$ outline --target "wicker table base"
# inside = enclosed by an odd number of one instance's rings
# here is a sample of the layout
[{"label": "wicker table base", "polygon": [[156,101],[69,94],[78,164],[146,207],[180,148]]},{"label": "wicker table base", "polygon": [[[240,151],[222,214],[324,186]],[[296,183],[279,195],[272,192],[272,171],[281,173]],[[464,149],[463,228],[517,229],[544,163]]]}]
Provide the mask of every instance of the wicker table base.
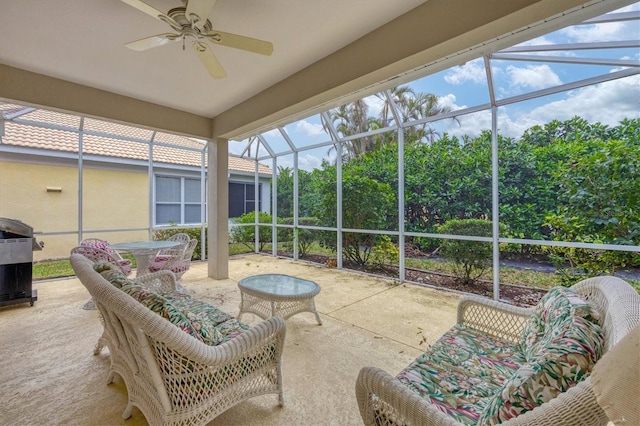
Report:
[{"label": "wicker table base", "polygon": [[314,313],[318,324],[323,325],[316,308],[314,298],[320,291],[320,287],[314,282],[286,275],[276,274],[265,274],[248,277],[239,281],[238,286],[241,293],[241,301],[238,319],[245,313],[252,313],[264,319],[276,316],[286,319],[301,312],[309,312]]}]

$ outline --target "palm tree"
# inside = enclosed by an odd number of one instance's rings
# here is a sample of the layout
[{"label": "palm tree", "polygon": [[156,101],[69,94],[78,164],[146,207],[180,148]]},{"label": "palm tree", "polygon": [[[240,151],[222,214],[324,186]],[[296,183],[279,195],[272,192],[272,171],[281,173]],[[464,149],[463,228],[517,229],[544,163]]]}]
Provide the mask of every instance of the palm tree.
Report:
[{"label": "palm tree", "polygon": [[[329,116],[333,126],[340,136],[345,137],[366,132],[379,127],[379,122],[374,118],[368,116],[368,106],[362,98],[351,103],[343,105],[329,112]],[[347,160],[359,157],[364,154],[376,150],[380,140],[375,136],[367,136],[347,141],[343,145],[343,160]],[[326,129],[328,123],[323,122]],[[329,153],[336,147],[329,149]]]},{"label": "palm tree", "polygon": [[[408,86],[396,86],[389,90],[393,102],[398,108],[402,122],[406,121],[406,117],[404,116],[403,111],[406,111],[410,100],[412,98],[416,95],[414,90]],[[391,106],[386,96],[382,93],[379,93],[375,96],[384,101],[384,105],[380,113],[380,118],[382,122],[382,126],[386,127],[390,125],[394,117],[391,111]]]},{"label": "palm tree", "polygon": [[[440,105],[437,96],[433,94],[420,92],[416,92],[411,88],[407,86],[402,86],[389,89],[392,99],[398,110],[399,117],[402,122],[413,121],[419,120],[424,118],[436,116],[450,111],[450,108]],[[405,128],[405,140],[408,143],[419,142],[427,139],[431,144],[436,137],[441,135],[425,123]],[[390,110],[390,105],[385,96],[381,94],[377,94],[378,98],[386,100],[384,106],[380,113],[380,117],[385,127],[389,125],[393,116]]]},{"label": "palm tree", "polygon": [[[328,112],[331,123],[340,136],[345,137],[387,127],[395,120],[391,110],[391,106],[383,92],[376,97],[385,101],[382,109],[378,118],[368,116],[368,106],[364,99],[360,99],[348,104],[343,105]],[[401,124],[410,121],[415,121],[449,112],[450,108],[440,105],[436,95],[428,93],[416,92],[409,86],[398,86],[389,90],[393,102],[397,108]],[[395,138],[390,138],[385,135],[371,135],[347,141],[343,145],[343,161],[359,157],[368,152],[374,151],[384,144],[397,142]],[[428,123],[421,123],[405,129],[405,143],[415,143],[425,141],[432,143],[440,134],[430,127]],[[323,127],[327,128],[329,124],[323,121]],[[328,153],[337,148],[333,146]]]}]

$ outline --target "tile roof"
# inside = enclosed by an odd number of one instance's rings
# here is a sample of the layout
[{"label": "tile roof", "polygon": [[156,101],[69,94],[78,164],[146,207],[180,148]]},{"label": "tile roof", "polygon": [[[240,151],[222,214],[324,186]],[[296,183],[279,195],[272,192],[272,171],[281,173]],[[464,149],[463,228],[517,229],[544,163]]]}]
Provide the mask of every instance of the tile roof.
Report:
[{"label": "tile roof", "polygon": [[[85,117],[83,124],[83,153],[87,154],[147,161],[149,152],[148,144],[141,141],[150,141],[153,137],[153,160],[157,162],[199,167],[201,163],[201,154],[205,142],[186,137],[140,128]],[[13,120],[5,121],[5,133],[0,144],[56,151],[79,153],[78,130],[81,124],[80,117],[62,113],[37,109],[30,111],[18,105],[0,103],[0,113],[7,117],[17,113],[24,112]],[[236,157],[229,157],[229,170],[252,173],[255,171],[255,161]],[[271,175],[272,169],[259,163],[259,174]],[[40,123],[47,125],[55,127],[43,127]]]}]

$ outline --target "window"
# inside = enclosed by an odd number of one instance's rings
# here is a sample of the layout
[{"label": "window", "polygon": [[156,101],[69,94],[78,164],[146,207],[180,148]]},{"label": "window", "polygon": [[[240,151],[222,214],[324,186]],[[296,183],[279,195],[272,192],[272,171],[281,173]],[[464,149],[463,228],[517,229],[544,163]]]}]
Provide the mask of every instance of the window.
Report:
[{"label": "window", "polygon": [[[252,183],[247,183],[229,182],[229,217],[234,218],[239,217],[248,212],[255,210],[255,185]],[[259,184],[259,209],[261,206],[261,184]]]},{"label": "window", "polygon": [[195,179],[182,177],[156,176],[155,183],[155,193],[156,197],[155,206],[155,225],[161,225],[178,224],[182,225],[189,224],[197,224],[201,223],[200,179]]}]

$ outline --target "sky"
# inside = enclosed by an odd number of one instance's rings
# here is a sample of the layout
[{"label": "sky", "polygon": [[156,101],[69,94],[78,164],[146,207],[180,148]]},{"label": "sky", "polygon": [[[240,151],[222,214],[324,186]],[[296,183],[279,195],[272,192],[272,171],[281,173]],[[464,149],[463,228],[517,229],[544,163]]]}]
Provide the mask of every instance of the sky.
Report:
[{"label": "sky", "polygon": [[[640,118],[640,74],[504,106],[498,108],[498,131],[501,135],[517,138],[527,129],[535,125],[543,125],[552,120],[567,120],[577,115],[589,121],[615,126],[624,118]],[[491,60],[491,66],[496,99],[503,99],[617,71],[623,68],[610,65],[591,65],[530,61]],[[489,103],[490,100],[483,58],[407,83],[414,91],[438,95],[440,104],[454,111]],[[602,42],[628,40],[640,41],[640,20],[571,26],[518,45],[535,46],[553,44]],[[432,127],[441,134],[445,132],[453,136],[468,135],[472,137],[491,127],[491,112],[486,110],[477,113],[460,115],[456,121],[449,119],[433,123]],[[331,137],[323,130],[319,116],[315,115],[285,126],[286,132],[297,147],[307,147],[329,141]],[[557,51],[529,53],[535,55],[581,58],[640,60],[640,48]],[[325,147],[299,152],[298,167],[308,171],[320,167],[323,159],[335,160],[335,150]],[[277,129],[262,135],[276,154],[290,151],[290,147]],[[377,116],[384,104],[377,96],[370,96],[365,99],[369,108],[369,115]],[[293,154],[278,157],[276,166],[293,167]],[[230,153],[238,154],[247,146],[246,141],[230,143]],[[640,11],[639,3],[613,12]],[[265,150],[260,150],[259,156],[269,155]],[[271,160],[261,161],[272,168]]]}]

